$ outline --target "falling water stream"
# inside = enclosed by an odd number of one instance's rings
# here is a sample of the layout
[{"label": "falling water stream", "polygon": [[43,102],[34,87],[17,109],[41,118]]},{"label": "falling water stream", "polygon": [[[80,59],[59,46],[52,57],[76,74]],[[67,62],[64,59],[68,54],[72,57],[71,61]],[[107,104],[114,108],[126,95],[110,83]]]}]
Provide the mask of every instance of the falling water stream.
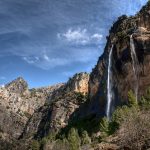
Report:
[{"label": "falling water stream", "polygon": [[107,82],[107,100],[106,115],[109,120],[111,116],[111,110],[110,107],[111,109],[112,95],[112,81],[111,83],[112,79],[111,80],[112,76],[112,69],[111,71],[112,65],[112,55],[113,47],[115,46],[112,45],[109,55],[108,65],[108,69]]},{"label": "falling water stream", "polygon": [[135,82],[134,85],[134,90],[136,98],[137,101],[138,95],[138,61],[137,56],[135,51],[135,47],[133,37],[131,34],[130,39],[130,45],[131,51],[132,65],[134,74],[134,78]]},{"label": "falling water stream", "polygon": [[[109,53],[108,68],[107,83],[107,98],[106,113],[107,118],[110,119],[111,117],[111,107],[113,95],[112,86],[112,54],[114,45],[112,45],[112,46]],[[137,56],[135,51],[135,47],[133,37],[131,34],[130,39],[130,46],[131,50],[132,64],[134,75],[134,79],[135,81],[134,86],[134,90],[136,98],[137,101],[138,93],[138,61]]]}]

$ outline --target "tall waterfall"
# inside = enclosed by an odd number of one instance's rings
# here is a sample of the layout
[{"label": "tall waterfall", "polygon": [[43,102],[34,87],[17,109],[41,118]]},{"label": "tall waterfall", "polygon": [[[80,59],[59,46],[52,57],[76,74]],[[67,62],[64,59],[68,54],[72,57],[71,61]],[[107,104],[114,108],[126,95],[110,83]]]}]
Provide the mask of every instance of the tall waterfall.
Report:
[{"label": "tall waterfall", "polygon": [[134,85],[134,90],[136,98],[137,101],[138,95],[138,61],[137,56],[135,51],[135,47],[133,37],[131,34],[130,39],[130,45],[131,51],[132,65],[134,74],[134,78],[135,82]]},{"label": "tall waterfall", "polygon": [[112,95],[113,97],[112,90],[112,69],[111,71],[112,67],[112,55],[113,47],[115,46],[112,45],[109,55],[108,65],[108,69],[107,82],[107,99],[106,114],[107,118],[110,118],[111,116],[111,109]]}]

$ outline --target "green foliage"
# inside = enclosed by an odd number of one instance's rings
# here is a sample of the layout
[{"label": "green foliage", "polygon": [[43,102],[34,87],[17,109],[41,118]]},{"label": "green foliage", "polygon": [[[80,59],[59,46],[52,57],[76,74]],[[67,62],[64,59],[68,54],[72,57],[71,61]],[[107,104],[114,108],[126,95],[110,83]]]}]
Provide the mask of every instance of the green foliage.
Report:
[{"label": "green foliage", "polygon": [[43,138],[42,138],[40,142],[41,146],[41,147],[45,147],[44,146],[48,141],[49,140],[45,137]]},{"label": "green foliage", "polygon": [[46,136],[46,138],[47,140],[52,142],[53,141],[57,140],[56,139],[56,132],[52,131]]},{"label": "green foliage", "polygon": [[88,94],[83,95],[83,94],[79,92],[75,92],[76,98],[77,99],[79,103],[83,103],[88,100]]},{"label": "green foliage", "polygon": [[[58,135],[59,138],[61,135],[68,135],[68,131],[69,132],[71,128],[75,128],[78,129],[79,134],[81,135],[84,129],[85,130],[88,132],[89,136],[90,136],[94,133],[98,132],[99,131],[99,127],[100,119],[96,118],[96,116],[94,115],[90,115],[83,118],[79,119],[78,118],[73,120],[69,122],[68,126],[67,126],[60,131]],[[91,127],[92,124],[92,129]]]},{"label": "green foliage", "polygon": [[150,88],[146,91],[146,93],[143,97],[142,95],[140,102],[139,100],[139,105],[141,108],[142,109],[150,109]]},{"label": "green foliage", "polygon": [[70,146],[68,140],[67,139],[63,139],[63,140],[58,139],[57,141],[56,139],[53,149],[56,150],[70,150]]},{"label": "green foliage", "polygon": [[146,93],[144,97],[146,100],[146,101],[150,102],[150,88],[149,87],[147,91],[146,92]]},{"label": "green foliage", "polygon": [[135,96],[132,90],[131,89],[128,93],[128,97],[129,105],[130,107],[135,106],[137,106],[137,101]]},{"label": "green foliage", "polygon": [[118,107],[113,114],[112,118],[112,122],[116,123],[117,126],[118,124],[118,128],[122,123],[122,122],[127,121],[126,119],[130,116],[135,117],[133,116],[137,116],[135,115],[140,111],[139,107],[135,107],[121,106],[123,107]]},{"label": "green foliage", "polygon": [[33,140],[31,144],[31,149],[34,150],[40,150],[40,144],[37,140]]},{"label": "green foliage", "polygon": [[58,133],[54,132],[51,131],[47,136],[42,138],[40,142],[41,147],[45,147],[43,146],[45,145],[49,142],[54,142],[56,139],[56,134]]},{"label": "green foliage", "polygon": [[117,37],[120,39],[124,39],[127,38],[127,33],[125,31],[121,31],[117,33]]},{"label": "green foliage", "polygon": [[81,135],[81,141],[82,145],[86,144],[90,144],[91,142],[91,140],[87,132],[87,131],[84,130]]},{"label": "green foliage", "polygon": [[108,118],[104,117],[104,119],[103,117],[100,123],[101,138],[103,139],[110,135],[112,135],[116,130],[117,128],[118,130],[118,124],[117,123],[113,121],[109,121]]},{"label": "green foliage", "polygon": [[114,112],[112,116],[112,121],[117,123],[118,125],[122,123],[121,122],[125,119],[125,115],[126,117],[129,111],[129,107],[125,106],[121,107],[118,107]]},{"label": "green foliage", "polygon": [[70,144],[70,150],[80,150],[80,143],[81,143],[79,135],[77,129],[73,128],[72,127],[68,134],[68,140]]},{"label": "green foliage", "polygon": [[102,133],[102,137],[105,137],[109,135],[109,120],[105,117],[103,118],[102,119],[100,123],[100,129]]}]

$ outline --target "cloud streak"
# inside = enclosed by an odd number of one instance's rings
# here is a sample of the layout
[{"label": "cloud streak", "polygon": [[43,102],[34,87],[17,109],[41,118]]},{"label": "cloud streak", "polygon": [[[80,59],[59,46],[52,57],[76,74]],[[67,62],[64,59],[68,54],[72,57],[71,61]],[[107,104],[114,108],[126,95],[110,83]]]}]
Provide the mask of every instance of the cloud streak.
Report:
[{"label": "cloud streak", "polygon": [[75,48],[72,48],[71,51],[71,55],[61,56],[52,56],[48,53],[43,52],[45,53],[43,55],[29,56],[23,56],[22,59],[23,60],[27,63],[31,65],[33,65],[42,69],[47,70],[57,67],[65,66],[68,65],[72,65],[74,63],[84,63],[91,62],[96,59],[97,59],[98,51],[92,48],[87,48],[87,47],[85,48],[81,48],[80,51]]},{"label": "cloud streak", "polygon": [[97,33],[93,33],[95,34],[88,33],[87,29],[83,28],[85,29],[77,28],[79,29],[74,29],[74,30],[71,28],[69,28],[66,33],[60,34],[59,32],[57,35],[58,38],[74,44],[84,45],[89,44],[96,44],[100,42],[102,40],[103,36],[104,35]]}]

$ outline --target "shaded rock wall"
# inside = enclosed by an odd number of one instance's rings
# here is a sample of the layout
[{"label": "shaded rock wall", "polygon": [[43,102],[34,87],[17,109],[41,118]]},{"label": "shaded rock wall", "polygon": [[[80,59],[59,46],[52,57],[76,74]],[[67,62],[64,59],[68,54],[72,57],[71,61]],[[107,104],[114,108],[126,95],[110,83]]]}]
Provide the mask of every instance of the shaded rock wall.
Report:
[{"label": "shaded rock wall", "polygon": [[89,94],[91,99],[91,103],[89,107],[88,113],[95,113],[102,116],[105,115],[105,111],[107,100],[106,96],[107,94],[107,77],[108,57],[111,46],[114,44],[112,61],[113,61],[112,69],[113,75],[113,88],[114,98],[113,98],[111,111],[115,110],[115,107],[122,104],[127,103],[127,97],[129,89],[134,91],[134,82],[135,84],[134,74],[132,66],[131,52],[130,43],[130,35],[134,34],[133,35],[134,42],[137,56],[139,63],[138,67],[139,79],[139,86],[138,97],[139,99],[150,85],[150,54],[150,3],[146,4],[139,13],[133,17],[122,16],[118,18],[118,20],[113,26],[110,31],[110,35],[107,38],[107,43],[103,55],[100,57],[96,66],[93,70],[90,76],[89,87]]}]

